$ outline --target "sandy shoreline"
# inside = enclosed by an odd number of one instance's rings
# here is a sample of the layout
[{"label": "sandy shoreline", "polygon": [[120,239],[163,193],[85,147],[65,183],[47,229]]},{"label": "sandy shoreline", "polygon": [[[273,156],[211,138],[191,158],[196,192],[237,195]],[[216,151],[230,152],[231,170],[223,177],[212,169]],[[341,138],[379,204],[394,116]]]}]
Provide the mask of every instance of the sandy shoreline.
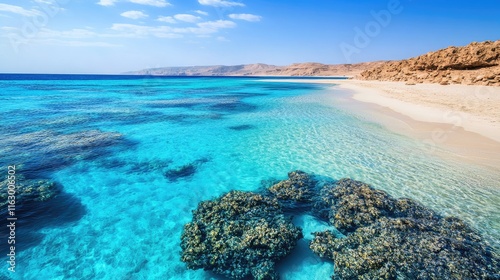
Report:
[{"label": "sandy shoreline", "polygon": [[348,97],[341,100],[336,96],[329,94],[332,106],[340,106],[370,121],[381,124],[392,131],[420,140],[432,150],[445,157],[451,156],[478,164],[488,166],[498,170],[500,165],[500,88],[483,86],[424,84],[406,85],[402,82],[391,82],[348,80],[279,80],[281,81],[334,84],[333,89],[343,89],[351,93]]},{"label": "sandy shoreline", "polygon": [[459,85],[450,85],[446,86],[435,84],[406,85],[400,82],[390,82],[347,80],[335,81],[339,88],[351,91],[353,102],[360,101],[366,104],[357,110],[357,114],[364,114],[368,120],[380,123],[391,130],[421,140],[423,144],[427,146],[427,150],[442,157],[452,157],[478,164],[488,166],[498,170],[500,165],[500,88],[494,87]]},{"label": "sandy shoreline", "polygon": [[428,84],[406,85],[401,82],[387,82],[371,81],[346,80],[335,82],[342,88],[355,91],[353,98],[360,101],[372,103],[389,108],[394,111],[418,121],[447,124],[463,128],[464,130],[480,134],[495,141],[500,142],[500,87],[475,86],[463,85],[448,85]]}]

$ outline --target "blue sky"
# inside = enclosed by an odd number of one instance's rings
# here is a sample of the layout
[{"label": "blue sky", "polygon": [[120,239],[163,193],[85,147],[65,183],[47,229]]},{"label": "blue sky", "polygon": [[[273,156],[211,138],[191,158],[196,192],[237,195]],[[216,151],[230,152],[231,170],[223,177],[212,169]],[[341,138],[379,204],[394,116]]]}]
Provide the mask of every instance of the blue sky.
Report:
[{"label": "blue sky", "polygon": [[0,0],[0,73],[116,73],[153,67],[199,65],[229,65],[255,63],[286,65],[297,62],[318,62],[331,64],[407,58],[449,46],[465,45],[473,41],[500,40],[500,0],[468,1],[422,0],[296,0],[276,0],[272,1],[248,0]]}]

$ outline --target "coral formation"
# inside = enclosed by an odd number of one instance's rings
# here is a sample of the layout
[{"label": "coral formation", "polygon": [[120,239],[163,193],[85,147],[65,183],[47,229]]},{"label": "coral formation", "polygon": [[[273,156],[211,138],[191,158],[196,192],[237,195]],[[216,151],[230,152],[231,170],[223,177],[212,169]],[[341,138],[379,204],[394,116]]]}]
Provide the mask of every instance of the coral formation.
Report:
[{"label": "coral formation", "polygon": [[281,181],[275,184],[268,188],[270,195],[278,199],[278,200],[283,207],[289,209],[293,209],[306,207],[310,207],[310,205],[313,201],[313,197],[315,194],[315,189],[316,183],[314,179],[308,174],[302,171],[299,170],[288,173],[289,179]]},{"label": "coral formation", "polygon": [[[0,158],[0,163],[4,165],[15,163],[23,163],[24,174],[34,177],[45,176],[44,172],[49,171],[56,170],[80,160],[85,159],[91,159],[103,156],[108,150],[108,148],[118,144],[125,144],[125,140],[122,134],[115,132],[106,132],[98,130],[89,130],[66,134],[62,134],[55,131],[47,130],[33,132],[10,136],[0,140],[0,151],[6,155],[4,158]],[[18,151],[27,151],[25,152],[16,152]]]},{"label": "coral formation", "polygon": [[234,279],[277,279],[274,264],[289,253],[303,233],[285,217],[282,210],[304,213],[309,212],[329,222],[337,231],[313,232],[314,238],[310,244],[310,249],[321,257],[332,259],[335,265],[335,274],[331,279],[500,279],[499,257],[480,235],[458,218],[444,217],[408,198],[396,199],[381,190],[377,190],[362,182],[344,179],[318,187],[319,183],[302,170],[288,173],[289,179],[275,183],[264,191],[265,195],[245,192],[233,191],[216,200],[202,202],[193,213],[193,221],[185,226],[182,236],[182,261],[186,262],[189,268],[210,270]]},{"label": "coral formation", "polygon": [[228,127],[229,129],[237,131],[241,131],[250,130],[255,128],[255,126],[246,124],[242,125],[240,125],[232,126]]},{"label": "coral formation", "polygon": [[248,192],[232,191],[215,200],[201,202],[193,213],[193,221],[185,225],[181,240],[182,255],[181,259],[191,269],[203,269],[212,271],[234,279],[243,279],[250,276],[256,279],[279,279],[274,267],[276,262],[284,257],[295,247],[296,243],[302,236],[301,229],[293,225],[290,219],[285,217],[277,201],[258,194]]},{"label": "coral formation", "polygon": [[333,279],[495,279],[499,270],[498,258],[477,233],[457,218],[449,217],[443,218],[431,210],[409,199],[394,199],[384,192],[373,188],[361,182],[343,178],[335,185],[325,186],[322,191],[321,204],[329,206],[329,221],[341,232],[347,236],[342,238],[329,231],[316,233],[309,247],[319,255],[333,260],[336,268]]},{"label": "coral formation", "polygon": [[180,179],[184,178],[188,178],[194,175],[197,171],[200,166],[205,163],[211,160],[207,158],[202,158],[200,159],[192,162],[188,164],[182,166],[169,169],[164,173],[164,175],[169,181],[174,182]]},{"label": "coral formation", "polygon": [[[46,201],[52,198],[61,192],[61,187],[53,181],[42,179],[25,179],[22,175],[18,175],[12,185],[15,185],[15,189],[16,206],[20,208],[23,204],[27,204],[33,202],[37,202]],[[0,208],[5,209],[4,205],[8,204],[8,200],[9,192],[8,193],[9,180],[5,180],[0,182]]]}]

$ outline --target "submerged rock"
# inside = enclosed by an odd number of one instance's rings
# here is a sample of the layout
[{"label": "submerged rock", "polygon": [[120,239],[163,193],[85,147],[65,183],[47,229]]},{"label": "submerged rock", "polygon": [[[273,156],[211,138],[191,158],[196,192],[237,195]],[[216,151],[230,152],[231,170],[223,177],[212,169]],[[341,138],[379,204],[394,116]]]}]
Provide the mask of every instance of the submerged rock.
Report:
[{"label": "submerged rock", "polygon": [[325,186],[321,191],[321,201],[323,206],[328,206],[329,222],[333,225],[340,231],[344,233],[352,232],[361,226],[367,225],[372,223],[382,216],[392,215],[395,209],[395,200],[389,197],[388,194],[380,190],[376,190],[361,182],[348,179],[342,179],[337,182],[335,186]]},{"label": "submerged rock", "polygon": [[52,198],[61,192],[61,187],[56,183],[50,180],[42,179],[26,179],[21,175],[17,175],[15,180],[5,180],[0,182],[0,208],[4,209],[8,203],[9,189],[9,185],[14,186],[15,194],[16,207],[20,207],[23,205],[28,204],[34,202],[41,202],[46,201]]},{"label": "submerged rock", "polygon": [[377,190],[361,182],[343,178],[335,185],[325,186],[321,192],[321,200],[318,205],[328,205],[329,221],[342,233],[347,235],[343,239],[330,231],[315,233],[315,237],[309,247],[320,256],[332,259],[336,267],[333,279],[499,279],[499,259],[477,233],[459,219],[450,217],[445,218],[409,199],[396,200],[383,191]]},{"label": "submerged rock", "polygon": [[0,159],[1,164],[23,163],[24,173],[33,177],[44,176],[46,172],[56,170],[80,160],[85,160],[92,159],[103,156],[108,152],[110,147],[120,144],[129,144],[125,140],[122,134],[115,132],[106,132],[98,130],[89,130],[66,134],[62,134],[55,131],[47,130],[39,131],[15,135],[0,140],[0,149],[6,156]]},{"label": "submerged rock", "polygon": [[165,177],[169,179],[171,181],[176,181],[181,178],[189,177],[195,174],[196,172],[196,166],[192,164],[188,164],[177,168],[171,169],[165,172]]},{"label": "submerged rock", "polygon": [[192,176],[196,173],[199,166],[211,160],[207,158],[203,158],[198,160],[197,160],[185,165],[167,170],[164,174],[164,175],[169,181],[174,182],[178,180],[183,178],[187,178]]},{"label": "submerged rock", "polygon": [[257,106],[243,101],[240,99],[235,99],[233,100],[229,99],[227,100],[223,100],[209,107],[212,110],[217,112],[234,113],[242,113],[254,111],[257,109]]},{"label": "submerged rock", "polygon": [[193,212],[193,221],[185,225],[181,238],[182,255],[181,259],[191,269],[205,269],[235,279],[242,279],[249,277],[256,279],[279,279],[275,269],[275,263],[287,255],[295,247],[296,243],[302,236],[301,229],[293,225],[290,219],[285,217],[277,201],[258,194],[248,192],[232,191],[215,200],[202,202],[198,206]]},{"label": "submerged rock", "polygon": [[313,197],[315,194],[315,189],[316,183],[314,179],[308,174],[302,171],[299,170],[288,173],[289,179],[281,181],[275,184],[268,188],[268,191],[272,197],[275,197],[285,208],[290,209],[302,208],[306,207],[310,207],[313,201]]},{"label": "submerged rock", "polygon": [[232,126],[228,127],[229,129],[237,131],[241,131],[250,130],[255,128],[256,127],[252,125],[248,125],[249,124],[245,125],[240,125]]},{"label": "submerged rock", "polygon": [[[16,173],[15,185],[7,180],[0,182],[0,215],[3,219],[10,218],[17,218],[7,223],[14,223],[16,240],[20,240],[22,242],[15,242],[16,252],[20,252],[38,244],[43,240],[44,235],[40,230],[46,227],[58,227],[68,223],[76,222],[85,215],[86,209],[79,198],[65,192],[61,184],[48,179],[27,179],[20,173]],[[7,240],[13,233],[9,227],[3,226],[0,229],[0,240]],[[0,248],[5,251],[12,245],[5,242]],[[15,197],[8,197],[13,194],[13,188],[15,191]],[[16,170],[17,171],[22,172],[22,169]]]}]

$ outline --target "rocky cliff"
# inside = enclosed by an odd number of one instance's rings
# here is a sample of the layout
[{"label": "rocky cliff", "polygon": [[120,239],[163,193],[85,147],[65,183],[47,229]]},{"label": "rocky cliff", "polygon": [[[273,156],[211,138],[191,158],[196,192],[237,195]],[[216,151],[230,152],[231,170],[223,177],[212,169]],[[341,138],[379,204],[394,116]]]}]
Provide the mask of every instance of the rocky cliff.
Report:
[{"label": "rocky cliff", "polygon": [[371,69],[362,72],[359,78],[369,80],[401,81],[405,81],[409,84],[428,82],[429,83],[438,83],[443,85],[452,84],[459,84],[496,86],[500,86],[500,40],[495,41],[487,41],[479,43],[475,42],[463,47],[450,47],[410,59],[398,61],[389,61]]}]

